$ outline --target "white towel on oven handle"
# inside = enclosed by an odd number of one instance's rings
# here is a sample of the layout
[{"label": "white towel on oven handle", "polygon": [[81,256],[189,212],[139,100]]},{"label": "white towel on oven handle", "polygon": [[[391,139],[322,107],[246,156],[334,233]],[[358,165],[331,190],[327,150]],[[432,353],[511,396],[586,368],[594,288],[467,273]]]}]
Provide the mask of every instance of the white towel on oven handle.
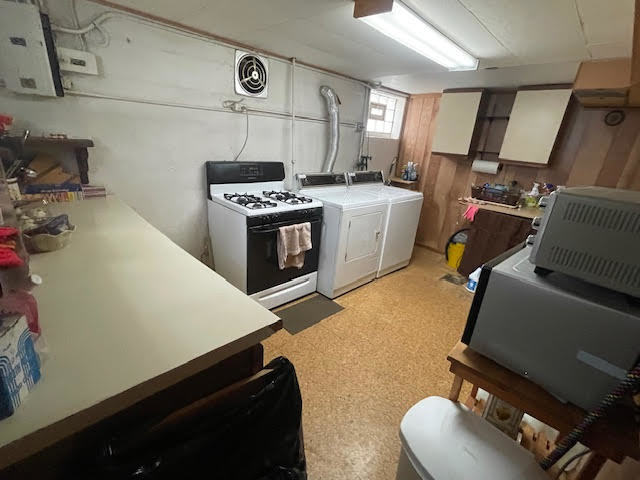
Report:
[{"label": "white towel on oven handle", "polygon": [[310,222],[308,222],[280,227],[277,236],[277,248],[279,268],[282,270],[286,268],[295,267],[300,269],[304,266],[305,252],[312,248],[311,229],[311,225]]}]

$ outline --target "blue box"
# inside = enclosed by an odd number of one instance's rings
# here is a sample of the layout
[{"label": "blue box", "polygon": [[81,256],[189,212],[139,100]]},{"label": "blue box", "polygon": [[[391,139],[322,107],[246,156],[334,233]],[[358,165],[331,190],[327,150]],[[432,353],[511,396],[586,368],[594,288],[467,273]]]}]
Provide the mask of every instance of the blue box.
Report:
[{"label": "blue box", "polygon": [[41,377],[40,362],[26,320],[25,316],[11,316],[0,319],[0,419],[11,416]]}]

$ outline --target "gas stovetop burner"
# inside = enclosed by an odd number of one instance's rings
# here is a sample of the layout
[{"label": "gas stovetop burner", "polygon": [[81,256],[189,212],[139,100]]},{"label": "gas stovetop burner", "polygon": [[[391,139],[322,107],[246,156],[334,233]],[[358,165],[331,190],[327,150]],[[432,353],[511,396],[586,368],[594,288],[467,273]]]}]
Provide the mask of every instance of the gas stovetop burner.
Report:
[{"label": "gas stovetop burner", "polygon": [[236,193],[231,194],[223,194],[224,198],[232,202],[242,205],[247,208],[252,209],[259,209],[276,207],[278,205],[275,203],[257,196],[244,193],[245,194]]},{"label": "gas stovetop burner", "polygon": [[269,198],[280,201],[284,203],[295,205],[296,204],[307,203],[311,203],[313,200],[310,198],[298,195],[294,193],[285,191],[263,191],[263,195]]}]

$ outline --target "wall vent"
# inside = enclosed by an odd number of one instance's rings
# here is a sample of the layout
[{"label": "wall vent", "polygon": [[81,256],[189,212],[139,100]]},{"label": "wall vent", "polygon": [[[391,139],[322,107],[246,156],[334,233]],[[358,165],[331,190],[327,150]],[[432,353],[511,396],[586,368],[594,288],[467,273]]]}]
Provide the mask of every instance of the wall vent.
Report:
[{"label": "wall vent", "polygon": [[581,202],[569,202],[566,208],[563,216],[563,220],[587,225],[612,231],[628,233],[640,233],[640,213],[624,209],[609,208],[605,207],[588,204]]},{"label": "wall vent", "polygon": [[609,284],[615,284],[629,286],[636,288],[640,288],[640,266],[618,261],[576,250],[553,246],[550,250],[548,258],[551,264],[559,267],[563,267],[563,271],[568,271],[579,272],[585,275],[585,278],[597,278],[605,280]]},{"label": "wall vent", "polygon": [[268,59],[251,53],[236,50],[235,73],[235,92],[240,95],[258,98],[267,98],[269,73],[268,68]]}]

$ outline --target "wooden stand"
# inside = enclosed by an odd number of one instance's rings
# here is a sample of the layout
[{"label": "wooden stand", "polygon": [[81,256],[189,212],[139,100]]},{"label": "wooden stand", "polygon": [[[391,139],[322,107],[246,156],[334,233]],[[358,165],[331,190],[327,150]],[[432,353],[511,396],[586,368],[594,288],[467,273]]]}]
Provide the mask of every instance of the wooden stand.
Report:
[{"label": "wooden stand", "polygon": [[[559,431],[559,438],[565,436],[580,422],[587,412],[569,403],[563,403],[536,384],[510,371],[471,349],[462,343],[458,343],[446,358],[450,363],[450,371],[455,375],[449,397],[453,401],[458,401],[462,385],[465,380],[473,384],[475,390],[479,387],[518,408]],[[638,429],[631,409],[621,406],[612,410],[606,419],[595,424],[580,441],[594,451],[575,480],[594,480],[607,458],[619,463],[627,456],[640,460],[640,445],[638,441]]]}]

